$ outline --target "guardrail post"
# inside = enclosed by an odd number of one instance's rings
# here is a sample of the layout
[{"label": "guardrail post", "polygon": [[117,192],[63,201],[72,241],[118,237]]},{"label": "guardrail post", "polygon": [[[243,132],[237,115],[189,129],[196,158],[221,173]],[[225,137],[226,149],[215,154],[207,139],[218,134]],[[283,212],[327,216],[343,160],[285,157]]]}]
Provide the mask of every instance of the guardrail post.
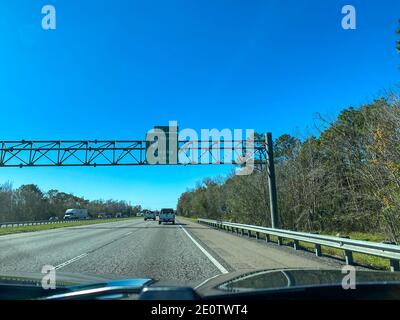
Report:
[{"label": "guardrail post", "polygon": [[251,238],[251,232],[252,231],[248,230],[248,237]]},{"label": "guardrail post", "polygon": [[255,236],[258,241],[259,238],[259,231],[258,233],[257,231]]},{"label": "guardrail post", "polygon": [[347,265],[353,265],[353,256],[352,251],[349,250],[345,250],[345,260]]},{"label": "guardrail post", "polygon": [[270,242],[270,238],[269,234],[265,234],[265,239],[266,243]]},{"label": "guardrail post", "polygon": [[299,248],[299,241],[298,240],[294,240],[293,244],[293,248],[296,250],[300,249]]},{"label": "guardrail post", "polygon": [[277,243],[279,246],[282,245],[282,237],[278,237],[277,242]]},{"label": "guardrail post", "polygon": [[242,230],[244,229],[240,229],[241,236],[243,236],[244,231]]},{"label": "guardrail post", "polygon": [[394,259],[390,259],[390,270],[391,272],[400,271],[400,268],[399,261]]},{"label": "guardrail post", "polygon": [[315,247],[315,255],[318,256],[322,256],[322,251],[321,246],[320,244],[316,244]]}]

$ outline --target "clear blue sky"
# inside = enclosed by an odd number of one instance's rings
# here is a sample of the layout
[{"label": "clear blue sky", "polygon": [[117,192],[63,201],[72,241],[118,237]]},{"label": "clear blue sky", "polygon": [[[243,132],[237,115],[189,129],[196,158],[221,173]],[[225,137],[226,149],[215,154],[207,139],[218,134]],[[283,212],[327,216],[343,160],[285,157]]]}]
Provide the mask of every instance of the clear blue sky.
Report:
[{"label": "clear blue sky", "polygon": [[[400,59],[395,50],[396,30],[400,16],[400,0],[339,1],[331,0],[308,1],[268,0],[259,1],[181,0],[140,1],[14,0],[0,5],[0,97],[1,111],[0,139],[142,139],[147,130],[158,124],[167,124],[169,120],[178,120],[180,127],[199,129],[204,128],[252,128],[259,132],[272,131],[275,137],[283,133],[295,133],[313,125],[314,112],[335,116],[341,109],[369,101],[396,87],[399,79]],[[25,183],[35,183],[45,190],[54,188],[91,199],[106,198],[123,199],[149,207],[175,206],[179,194],[205,176],[224,175],[233,168],[220,166],[188,167],[34,168],[0,170],[0,182],[13,181],[15,188]],[[357,8],[357,30],[346,31],[341,28],[341,7],[350,3]],[[45,31],[41,28],[41,7],[52,3],[57,9],[57,30]]]}]

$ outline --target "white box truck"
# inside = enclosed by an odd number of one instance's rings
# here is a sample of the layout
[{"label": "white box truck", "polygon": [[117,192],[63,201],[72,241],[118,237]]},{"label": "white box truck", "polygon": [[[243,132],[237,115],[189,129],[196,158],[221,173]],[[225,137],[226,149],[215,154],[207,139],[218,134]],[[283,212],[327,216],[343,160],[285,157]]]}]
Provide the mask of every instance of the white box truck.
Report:
[{"label": "white box truck", "polygon": [[66,211],[63,219],[66,220],[77,220],[88,219],[90,218],[87,209],[67,209]]}]

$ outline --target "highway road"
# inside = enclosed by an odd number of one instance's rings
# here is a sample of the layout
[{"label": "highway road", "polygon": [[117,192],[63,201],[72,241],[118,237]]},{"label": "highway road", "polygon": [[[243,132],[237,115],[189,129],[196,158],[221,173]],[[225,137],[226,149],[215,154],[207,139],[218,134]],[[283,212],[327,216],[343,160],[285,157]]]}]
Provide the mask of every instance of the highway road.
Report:
[{"label": "highway road", "polygon": [[290,248],[283,248],[273,244],[267,244],[261,240],[249,239],[210,228],[179,217],[176,225],[159,225],[158,222],[133,219],[108,223],[0,236],[0,273],[33,272],[39,273],[44,265],[56,266],[57,272],[107,276],[112,278],[147,277],[157,279],[166,284],[186,285],[195,286],[216,275],[237,270],[251,270],[263,268],[299,267],[318,268],[339,268],[340,263],[332,260],[316,257],[309,253],[297,252]]}]

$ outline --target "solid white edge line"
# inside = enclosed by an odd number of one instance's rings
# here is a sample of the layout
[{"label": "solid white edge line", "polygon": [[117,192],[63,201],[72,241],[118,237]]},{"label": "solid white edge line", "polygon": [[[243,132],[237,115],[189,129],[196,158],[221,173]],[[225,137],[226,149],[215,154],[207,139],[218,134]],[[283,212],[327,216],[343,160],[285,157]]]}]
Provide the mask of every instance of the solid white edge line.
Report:
[{"label": "solid white edge line", "polygon": [[225,274],[229,272],[208,252],[194,239],[182,225],[179,225],[185,233],[192,241],[206,256],[218,269],[222,274]]}]

